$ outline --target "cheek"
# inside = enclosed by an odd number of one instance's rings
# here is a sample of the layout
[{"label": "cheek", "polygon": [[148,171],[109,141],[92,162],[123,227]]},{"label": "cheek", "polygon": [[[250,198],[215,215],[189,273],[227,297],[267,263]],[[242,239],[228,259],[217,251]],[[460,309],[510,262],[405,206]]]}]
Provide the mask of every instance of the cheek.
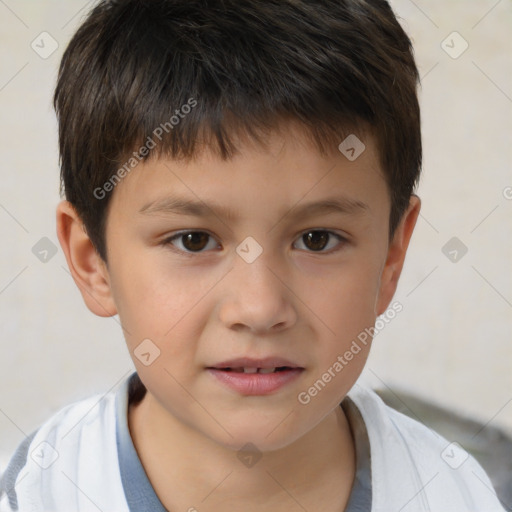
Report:
[{"label": "cheek", "polygon": [[[174,374],[177,369],[183,374],[194,369],[197,346],[204,328],[205,314],[204,310],[205,304],[204,297],[216,282],[215,276],[208,278],[190,269],[171,268],[161,257],[151,258],[147,256],[139,258],[140,264],[137,264],[137,258],[132,258],[130,262],[124,262],[119,258],[119,265],[111,267],[116,270],[111,273],[111,281],[114,297],[124,332],[125,339],[134,363],[141,375],[160,373],[167,371]],[[158,356],[150,366],[145,366],[137,357],[141,346],[146,346]],[[146,345],[140,345],[145,340],[150,340]]]},{"label": "cheek", "polygon": [[[330,370],[339,377],[332,381],[338,383],[330,388],[334,395],[342,394],[349,390],[338,387],[352,382],[358,377],[364,366],[371,344],[370,328],[373,327],[376,318],[375,307],[379,286],[379,265],[370,261],[363,261],[359,261],[331,275],[330,279],[322,280],[322,287],[313,287],[309,294],[311,308],[321,321],[322,347],[318,352],[318,371],[322,373]],[[337,371],[332,366],[338,361]],[[342,357],[341,364],[338,359],[338,355]]]},{"label": "cheek", "polygon": [[177,271],[173,275],[163,267],[160,262],[147,259],[133,257],[128,261],[118,258],[119,264],[113,267],[111,274],[111,283],[112,291],[128,344],[132,347],[143,339],[148,338],[160,343],[173,331],[180,318],[191,308],[190,300],[191,296],[190,292],[185,293],[186,287],[183,279]]},{"label": "cheek", "polygon": [[340,402],[361,374],[369,354],[372,340],[371,331],[375,321],[374,310],[378,279],[372,275],[372,282],[355,272],[348,279],[340,278],[337,283],[331,283],[317,303],[322,322],[328,327],[322,327],[323,334],[316,352],[316,365],[298,399],[301,404],[312,402],[311,406],[319,410],[330,411]]},{"label": "cheek", "polygon": [[336,272],[331,273],[321,280],[316,280],[307,292],[308,304],[316,315],[325,323],[326,333],[330,333],[334,337],[344,337],[357,335],[360,330],[373,324],[376,317],[375,306],[379,289],[379,266],[375,264],[367,264],[360,262],[345,267]]}]

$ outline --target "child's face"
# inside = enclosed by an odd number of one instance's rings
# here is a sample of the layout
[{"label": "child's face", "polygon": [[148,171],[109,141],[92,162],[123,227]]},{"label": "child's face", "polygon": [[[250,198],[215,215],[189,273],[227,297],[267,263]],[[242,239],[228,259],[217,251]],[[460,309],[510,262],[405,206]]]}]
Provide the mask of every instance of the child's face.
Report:
[{"label": "child's face", "polygon": [[[117,187],[111,201],[106,232],[108,251],[108,282],[136,368],[162,418],[166,415],[220,443],[237,449],[249,441],[262,450],[282,448],[307,433],[334,410],[359,376],[367,359],[369,343],[338,371],[332,369],[357,338],[389,305],[402,262],[388,245],[389,195],[372,138],[360,136],[367,148],[353,163],[335,148],[331,156],[323,157],[292,128],[283,135],[274,135],[267,150],[245,145],[242,154],[226,162],[207,153],[194,161],[155,160],[138,166]],[[238,358],[285,360],[270,365],[297,367],[280,373],[243,375],[219,368]],[[173,211],[171,198],[180,203],[198,203],[202,215]],[[331,379],[316,394],[307,392],[331,368]],[[340,202],[339,209],[313,209],[312,204],[328,200]],[[199,232],[195,237],[171,236],[193,230]]]}]

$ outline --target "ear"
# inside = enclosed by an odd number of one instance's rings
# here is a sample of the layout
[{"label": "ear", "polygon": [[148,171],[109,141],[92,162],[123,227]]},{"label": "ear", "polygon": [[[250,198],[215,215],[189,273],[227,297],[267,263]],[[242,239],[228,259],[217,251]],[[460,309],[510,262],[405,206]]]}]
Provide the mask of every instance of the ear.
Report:
[{"label": "ear", "polygon": [[386,261],[381,276],[379,295],[377,301],[376,310],[376,314],[380,315],[384,313],[388,307],[395,293],[403,266],[407,250],[421,207],[421,201],[418,196],[412,195],[410,199],[409,205],[394,233],[393,238],[388,248]]},{"label": "ear", "polygon": [[57,207],[57,234],[61,246],[66,258],[70,272],[83,297],[85,303],[89,310],[100,317],[110,317],[117,313],[111,292],[107,267],[97,252],[89,238],[82,222],[71,203],[63,200]]}]

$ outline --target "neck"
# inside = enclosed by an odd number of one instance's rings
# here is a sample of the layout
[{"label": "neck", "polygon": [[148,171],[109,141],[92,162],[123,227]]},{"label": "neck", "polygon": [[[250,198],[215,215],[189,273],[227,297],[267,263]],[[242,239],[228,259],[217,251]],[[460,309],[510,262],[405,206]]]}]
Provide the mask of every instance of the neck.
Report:
[{"label": "neck", "polygon": [[167,510],[193,510],[213,512],[238,508],[247,512],[294,510],[337,512],[344,510],[348,499],[355,475],[355,451],[349,425],[342,408],[338,407],[323,419],[317,426],[295,442],[281,449],[264,453],[256,463],[248,459],[245,467],[235,452],[183,424],[162,408],[148,391],[140,404],[129,407],[128,420],[131,436],[142,463],[152,485],[161,502]]}]

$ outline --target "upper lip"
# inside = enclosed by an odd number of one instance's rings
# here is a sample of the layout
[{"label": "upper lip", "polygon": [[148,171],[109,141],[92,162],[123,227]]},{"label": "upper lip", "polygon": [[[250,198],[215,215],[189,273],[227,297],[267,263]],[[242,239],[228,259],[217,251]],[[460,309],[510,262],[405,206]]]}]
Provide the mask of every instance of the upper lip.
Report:
[{"label": "upper lip", "polygon": [[302,368],[302,367],[284,358],[278,357],[270,357],[255,359],[257,358],[243,357],[227,360],[208,367],[209,368],[219,369],[226,368],[265,368],[263,369],[272,368],[284,367],[297,368]]}]

